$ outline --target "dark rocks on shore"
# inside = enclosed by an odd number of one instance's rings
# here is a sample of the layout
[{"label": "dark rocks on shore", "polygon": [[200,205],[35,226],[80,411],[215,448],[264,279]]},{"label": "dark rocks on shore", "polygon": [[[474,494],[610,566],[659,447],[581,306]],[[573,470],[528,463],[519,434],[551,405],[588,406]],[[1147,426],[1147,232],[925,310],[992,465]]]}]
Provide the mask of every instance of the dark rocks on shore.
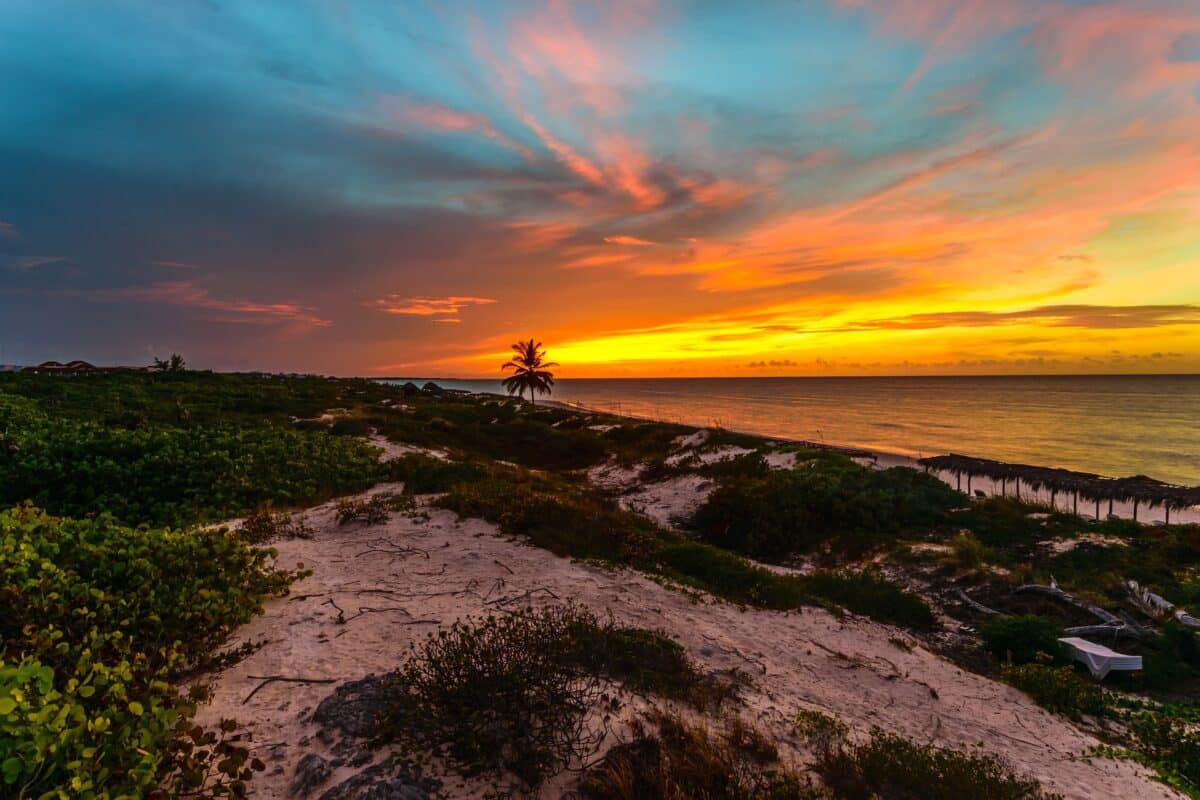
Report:
[{"label": "dark rocks on shore", "polygon": [[372,722],[375,714],[385,702],[384,678],[374,675],[369,675],[363,678],[341,684],[327,697],[319,703],[312,717],[323,729],[333,728],[350,737],[365,739],[370,737]]},{"label": "dark rocks on shore", "polygon": [[358,680],[343,683],[319,703],[312,718],[321,727],[316,738],[332,744],[333,758],[327,759],[316,753],[307,753],[298,764],[289,792],[295,797],[308,798],[323,785],[342,767],[365,768],[323,791],[316,800],[429,800],[440,786],[439,781],[423,776],[419,767],[406,758],[394,754],[377,763],[371,764],[375,757],[369,742],[375,715],[385,705],[387,689],[383,676],[369,675]]}]

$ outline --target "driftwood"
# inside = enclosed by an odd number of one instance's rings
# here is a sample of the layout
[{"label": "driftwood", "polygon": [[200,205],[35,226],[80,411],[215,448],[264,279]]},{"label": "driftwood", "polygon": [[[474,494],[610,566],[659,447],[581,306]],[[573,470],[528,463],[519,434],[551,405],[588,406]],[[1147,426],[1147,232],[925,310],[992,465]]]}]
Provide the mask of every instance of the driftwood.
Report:
[{"label": "driftwood", "polygon": [[991,616],[1002,616],[1002,613],[997,610],[988,607],[969,597],[963,589],[958,589],[957,594],[964,604],[971,608],[979,613]]},{"label": "driftwood", "polygon": [[1149,591],[1133,580],[1127,580],[1126,584],[1132,604],[1148,616],[1155,619],[1163,619],[1171,617],[1184,626],[1193,629],[1200,629],[1200,619],[1189,614],[1161,596]]},{"label": "driftwood", "polygon": [[304,677],[290,677],[278,675],[270,676],[255,676],[251,675],[250,678],[263,681],[257,687],[250,692],[242,702],[243,705],[249,702],[251,698],[266,686],[276,682],[282,682],[312,684],[325,684],[336,683],[337,679],[310,678]]},{"label": "driftwood", "polygon": [[1076,608],[1087,612],[1098,618],[1103,622],[1109,625],[1119,625],[1123,624],[1121,619],[1104,609],[1086,603],[1078,599],[1061,589],[1052,578],[1049,586],[1034,584],[1025,584],[1014,589],[1014,593],[1038,593],[1048,595]]},{"label": "driftwood", "polygon": [[1097,625],[1079,626],[1065,629],[1065,633],[1072,636],[1110,636],[1114,639],[1124,635],[1134,638],[1141,638],[1146,635],[1142,628],[1135,628],[1125,624],[1112,625],[1108,624]]}]

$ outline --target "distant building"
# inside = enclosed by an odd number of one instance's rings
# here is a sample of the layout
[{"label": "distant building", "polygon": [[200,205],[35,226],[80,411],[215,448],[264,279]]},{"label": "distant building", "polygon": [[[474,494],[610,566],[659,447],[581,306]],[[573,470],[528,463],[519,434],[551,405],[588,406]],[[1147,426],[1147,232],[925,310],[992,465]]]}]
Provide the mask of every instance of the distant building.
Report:
[{"label": "distant building", "polygon": [[98,367],[88,362],[76,359],[66,363],[50,360],[34,366],[27,366],[19,368],[21,372],[40,374],[77,375],[132,371],[148,371],[149,367],[132,367],[126,366]]},{"label": "distant building", "polygon": [[47,361],[35,366],[27,366],[21,371],[39,374],[67,374],[72,375],[94,373],[98,369],[93,365],[83,360],[74,360],[64,364],[57,361]]}]

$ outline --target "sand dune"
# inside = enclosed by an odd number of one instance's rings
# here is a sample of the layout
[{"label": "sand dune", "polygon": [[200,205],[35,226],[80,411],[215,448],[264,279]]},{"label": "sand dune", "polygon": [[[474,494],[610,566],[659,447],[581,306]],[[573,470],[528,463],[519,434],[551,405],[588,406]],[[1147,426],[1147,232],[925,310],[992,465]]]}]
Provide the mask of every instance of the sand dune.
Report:
[{"label": "sand dune", "polygon": [[[265,643],[253,655],[213,677],[213,702],[202,709],[202,722],[231,716],[247,722],[255,753],[268,762],[268,772],[252,783],[256,798],[285,798],[297,764],[307,752],[331,754],[310,716],[332,685],[272,683],[244,701],[269,675],[348,681],[394,668],[404,657],[409,644],[453,620],[520,606],[573,600],[626,624],[662,629],[687,647],[699,664],[711,670],[742,669],[754,676],[740,712],[786,743],[795,741],[787,721],[798,709],[818,709],[835,714],[860,731],[876,725],[915,739],[1003,756],[1017,772],[1036,777],[1048,788],[1070,798],[1172,798],[1180,796],[1131,762],[1083,758],[1098,742],[1063,719],[1047,713],[1011,687],[965,671],[930,652],[901,630],[853,617],[838,618],[819,608],[787,613],[741,609],[723,602],[696,602],[631,571],[612,571],[574,562],[506,538],[485,521],[459,520],[449,511],[424,507],[414,515],[395,514],[382,526],[337,525],[331,503],[304,512],[315,538],[278,543],[280,565],[306,564],[315,574],[293,586],[292,596],[268,602],[265,614],[242,629],[239,640]],[[477,797],[481,786],[460,783],[446,787],[452,797]],[[312,796],[363,767],[341,766]],[[373,492],[394,491],[400,487],[383,485]]]}]

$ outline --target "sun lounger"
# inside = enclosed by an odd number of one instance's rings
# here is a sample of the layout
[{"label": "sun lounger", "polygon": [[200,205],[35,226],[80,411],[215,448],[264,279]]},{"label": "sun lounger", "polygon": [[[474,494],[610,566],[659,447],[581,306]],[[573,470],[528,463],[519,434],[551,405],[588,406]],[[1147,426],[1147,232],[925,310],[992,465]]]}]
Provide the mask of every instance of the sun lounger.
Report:
[{"label": "sun lounger", "polygon": [[1083,663],[1094,677],[1102,679],[1111,671],[1136,671],[1142,669],[1142,656],[1118,653],[1105,646],[1076,637],[1065,637],[1058,640],[1071,651],[1075,659]]}]

